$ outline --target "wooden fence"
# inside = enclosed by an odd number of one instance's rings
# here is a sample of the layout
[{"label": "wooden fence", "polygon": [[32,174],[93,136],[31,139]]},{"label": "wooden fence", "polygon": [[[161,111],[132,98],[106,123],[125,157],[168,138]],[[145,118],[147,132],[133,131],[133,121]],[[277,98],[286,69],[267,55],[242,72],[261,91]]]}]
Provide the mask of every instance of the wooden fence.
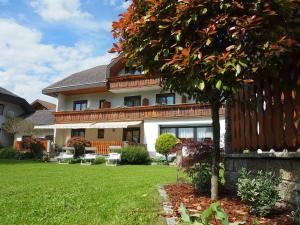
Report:
[{"label": "wooden fence", "polygon": [[285,77],[284,80],[272,79],[253,83],[245,85],[238,94],[234,96],[231,114],[232,116],[232,142],[231,147],[233,151],[241,151],[245,149],[261,149],[268,152],[272,148],[276,151],[281,151],[286,148],[290,151],[294,151],[300,147],[300,79]]},{"label": "wooden fence", "polygon": [[[16,140],[15,145],[16,150],[21,151],[30,151],[27,149],[25,149],[22,147],[23,145],[22,141],[17,141]],[[40,140],[41,145],[42,143],[43,149],[44,151],[48,151],[49,147],[49,141],[47,140]]]},{"label": "wooden fence", "polygon": [[122,146],[124,145],[123,141],[102,141],[94,140],[96,141],[91,141],[91,145],[92,147],[96,147],[96,153],[99,154],[105,155],[109,153],[109,147],[112,146]]}]

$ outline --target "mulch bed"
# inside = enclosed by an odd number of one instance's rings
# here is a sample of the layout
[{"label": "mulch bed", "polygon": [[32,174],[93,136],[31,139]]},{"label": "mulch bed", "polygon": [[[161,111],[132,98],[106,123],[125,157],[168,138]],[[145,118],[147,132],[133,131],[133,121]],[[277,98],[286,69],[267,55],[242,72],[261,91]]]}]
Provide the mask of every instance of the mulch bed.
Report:
[{"label": "mulch bed", "polygon": [[[261,225],[294,225],[293,221],[289,214],[285,211],[279,209],[270,216],[268,217],[256,217],[249,214],[249,210],[247,206],[234,197],[221,197],[219,201],[221,205],[225,210],[227,214],[228,212],[230,222],[247,221],[246,225],[251,225],[255,218],[259,221]],[[192,185],[188,184],[175,184],[163,186],[168,194],[174,210],[175,216],[180,217],[179,209],[180,203],[184,203],[184,204],[191,214],[192,213],[200,212],[209,207],[212,202],[209,196],[202,196],[198,194],[196,190]],[[216,221],[212,221],[212,224],[219,225]]]}]

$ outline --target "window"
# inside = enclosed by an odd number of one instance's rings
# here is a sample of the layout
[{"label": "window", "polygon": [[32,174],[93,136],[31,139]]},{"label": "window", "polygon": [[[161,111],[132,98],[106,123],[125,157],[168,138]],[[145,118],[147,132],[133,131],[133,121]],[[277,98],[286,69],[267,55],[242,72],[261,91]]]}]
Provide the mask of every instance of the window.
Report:
[{"label": "window", "polygon": [[98,139],[104,139],[104,129],[98,129]]},{"label": "window", "polygon": [[123,131],[123,141],[126,141],[136,143],[140,143],[140,128],[125,128]]},{"label": "window", "polygon": [[176,137],[176,128],[162,127],[161,128],[161,133],[167,133],[174,134]]},{"label": "window", "polygon": [[141,106],[141,96],[126,96],[128,97],[124,97],[124,105],[130,107]]},{"label": "window", "polygon": [[128,75],[139,75],[143,73],[142,68],[139,68],[139,69],[135,67],[131,67],[127,66],[125,68],[125,74]]},{"label": "window", "polygon": [[73,106],[73,110],[77,111],[81,111],[87,109],[87,100],[83,100],[79,101],[74,101]]},{"label": "window", "polygon": [[165,94],[157,94],[156,97],[156,103],[159,104],[165,104],[170,105],[175,104],[175,94],[173,93],[169,93]]},{"label": "window", "polygon": [[4,113],[4,105],[2,104],[0,104],[0,115],[3,115]]},{"label": "window", "polygon": [[191,138],[194,139],[194,128],[178,128],[178,138],[191,139]]},{"label": "window", "polygon": [[103,105],[105,101],[104,99],[103,99],[99,101],[99,109],[102,109],[103,107]]},{"label": "window", "polygon": [[71,137],[85,137],[85,129],[72,129],[71,133]]},{"label": "window", "polygon": [[213,134],[212,127],[198,127],[197,130],[197,140],[200,141],[211,140],[213,139]]},{"label": "window", "polygon": [[169,133],[173,134],[177,137],[180,138],[193,139],[199,141],[203,141],[212,140],[213,138],[212,127],[210,126],[201,126],[197,125],[199,126],[189,126],[167,127],[161,126],[160,129],[160,133]]}]

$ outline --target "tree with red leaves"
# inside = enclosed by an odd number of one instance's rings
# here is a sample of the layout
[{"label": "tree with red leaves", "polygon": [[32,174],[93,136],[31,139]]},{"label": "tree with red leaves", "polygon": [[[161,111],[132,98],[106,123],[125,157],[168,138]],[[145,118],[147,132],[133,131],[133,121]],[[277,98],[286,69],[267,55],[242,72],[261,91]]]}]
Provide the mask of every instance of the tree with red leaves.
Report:
[{"label": "tree with red leaves", "polygon": [[198,101],[207,101],[211,104],[213,127],[214,150],[212,160],[212,179],[211,198],[215,201],[218,197],[218,178],[220,155],[220,136],[219,109],[226,99],[236,92],[245,83],[267,76],[279,78],[282,67],[289,68],[291,73],[300,55],[295,53],[299,48],[299,0],[150,0],[133,0],[126,13],[120,15],[119,21],[113,23],[113,35],[118,41],[110,51],[122,53],[128,64],[143,68],[145,74],[162,78],[164,88],[191,96]]}]

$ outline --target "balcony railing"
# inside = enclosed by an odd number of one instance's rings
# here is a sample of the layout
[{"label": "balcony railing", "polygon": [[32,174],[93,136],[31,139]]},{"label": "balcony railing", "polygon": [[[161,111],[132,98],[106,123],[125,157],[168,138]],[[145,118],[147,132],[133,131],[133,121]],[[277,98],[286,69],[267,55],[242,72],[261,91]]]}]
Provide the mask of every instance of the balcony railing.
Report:
[{"label": "balcony railing", "polygon": [[155,86],[159,86],[160,84],[160,79],[156,78],[147,78],[143,75],[130,75],[128,76],[123,76],[125,77],[120,76],[108,78],[109,84],[109,88],[112,89],[132,88],[140,87]]},{"label": "balcony railing", "polygon": [[[197,117],[210,117],[211,113],[210,106],[205,103],[200,104],[188,104],[170,105],[148,106],[133,107],[123,108],[114,108],[94,110],[76,111],[58,112],[54,113],[56,123],[68,123],[85,122],[126,121],[132,121],[149,119],[172,118]],[[220,114],[224,115],[224,108],[221,107]]]}]

